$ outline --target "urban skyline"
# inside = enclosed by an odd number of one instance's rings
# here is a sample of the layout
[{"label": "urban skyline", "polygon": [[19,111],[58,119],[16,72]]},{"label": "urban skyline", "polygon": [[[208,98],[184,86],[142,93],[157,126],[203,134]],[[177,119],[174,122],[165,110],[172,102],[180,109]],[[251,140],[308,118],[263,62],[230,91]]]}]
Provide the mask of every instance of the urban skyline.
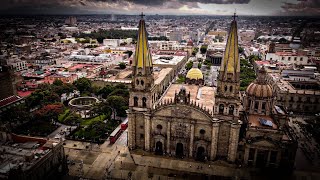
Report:
[{"label": "urban skyline", "polygon": [[31,0],[4,0],[0,2],[0,13],[3,14],[130,14],[136,14],[142,11],[150,15],[158,14],[165,15],[226,15],[234,13],[236,11],[238,15],[269,16],[318,16],[320,13],[320,4],[319,0],[282,0],[278,1],[274,0],[190,0],[186,1],[178,0],[158,0],[154,1],[138,0],[74,0],[70,1],[66,0],[61,0],[57,1],[51,0],[47,1]]}]

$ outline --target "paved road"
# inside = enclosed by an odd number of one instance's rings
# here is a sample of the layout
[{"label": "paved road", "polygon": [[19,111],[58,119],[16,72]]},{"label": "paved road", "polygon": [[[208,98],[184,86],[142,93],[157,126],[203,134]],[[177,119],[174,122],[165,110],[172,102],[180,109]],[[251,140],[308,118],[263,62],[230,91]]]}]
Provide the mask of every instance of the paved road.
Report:
[{"label": "paved road", "polygon": [[72,130],[76,129],[76,126],[70,126],[59,123],[56,123],[61,126],[58,128],[53,132],[49,135],[47,136],[50,138],[61,138],[62,141],[66,140],[65,139],[65,135],[70,133],[69,130],[71,127],[71,131]]}]

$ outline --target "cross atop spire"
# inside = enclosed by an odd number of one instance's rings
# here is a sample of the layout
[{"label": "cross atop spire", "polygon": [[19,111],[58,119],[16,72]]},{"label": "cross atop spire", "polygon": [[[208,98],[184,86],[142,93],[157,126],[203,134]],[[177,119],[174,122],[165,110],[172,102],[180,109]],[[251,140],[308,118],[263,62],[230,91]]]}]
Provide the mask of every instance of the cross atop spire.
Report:
[{"label": "cross atop spire", "polygon": [[235,14],[237,13],[235,11],[233,16],[231,17],[233,17],[235,22],[236,18],[237,17],[239,17]]},{"label": "cross atop spire", "polygon": [[140,15],[139,15],[141,18],[142,20],[144,18],[145,14],[144,15],[142,11]]}]

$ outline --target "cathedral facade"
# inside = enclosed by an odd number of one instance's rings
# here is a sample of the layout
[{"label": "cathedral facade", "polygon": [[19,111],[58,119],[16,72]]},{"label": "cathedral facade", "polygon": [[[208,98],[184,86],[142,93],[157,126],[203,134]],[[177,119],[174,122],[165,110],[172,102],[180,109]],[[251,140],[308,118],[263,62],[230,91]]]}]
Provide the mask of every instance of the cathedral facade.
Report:
[{"label": "cathedral facade", "polygon": [[[294,140],[285,132],[287,117],[284,111],[273,105],[275,95],[271,89],[270,94],[260,96],[252,86],[258,87],[263,86],[260,93],[264,94],[265,86],[269,87],[264,80],[259,79],[247,88],[247,96],[240,96],[240,62],[238,48],[238,40],[237,23],[234,17],[230,28],[226,47],[218,78],[218,84],[216,89],[212,87],[206,87],[200,84],[171,84],[164,93],[159,95],[155,82],[151,55],[148,45],[145,21],[142,17],[139,23],[139,33],[133,65],[132,86],[130,93],[128,116],[129,121],[128,144],[130,150],[140,149],[148,152],[152,152],[160,156],[174,156],[178,158],[191,158],[201,161],[208,161],[223,160],[230,163],[238,163],[251,166],[257,166],[263,164],[268,167],[270,163],[276,167],[281,164],[281,160],[284,156],[291,164],[295,154]],[[292,151],[289,157],[286,153],[289,147]],[[263,79],[264,75],[259,77]]]}]

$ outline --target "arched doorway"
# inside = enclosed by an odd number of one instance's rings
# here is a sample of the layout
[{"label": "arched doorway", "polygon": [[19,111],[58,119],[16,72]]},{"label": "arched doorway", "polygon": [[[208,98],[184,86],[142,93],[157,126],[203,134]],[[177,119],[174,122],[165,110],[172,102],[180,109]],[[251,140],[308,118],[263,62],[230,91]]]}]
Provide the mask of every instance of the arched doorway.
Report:
[{"label": "arched doorway", "polygon": [[200,161],[204,161],[205,159],[205,149],[204,148],[200,146],[200,147],[197,148],[197,152],[196,159]]},{"label": "arched doorway", "polygon": [[163,153],[163,146],[162,142],[159,141],[156,143],[155,154],[160,155],[164,154]]},{"label": "arched doorway", "polygon": [[176,156],[179,157],[183,157],[184,156],[183,151],[183,144],[181,143],[177,143],[176,146]]}]

